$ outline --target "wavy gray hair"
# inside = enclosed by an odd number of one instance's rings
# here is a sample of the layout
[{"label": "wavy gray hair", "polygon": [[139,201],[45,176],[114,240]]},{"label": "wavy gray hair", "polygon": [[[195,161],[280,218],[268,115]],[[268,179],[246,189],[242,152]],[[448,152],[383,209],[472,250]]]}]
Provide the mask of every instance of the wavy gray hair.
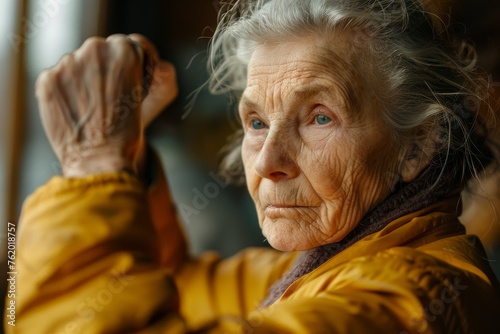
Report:
[{"label": "wavy gray hair", "polygon": [[[456,165],[462,175],[464,182],[494,159],[484,144],[486,137],[485,116],[484,111],[491,112],[481,92],[488,92],[485,82],[478,79],[475,51],[463,42],[450,39],[443,24],[434,16],[426,12],[418,0],[238,0],[225,4],[209,52],[209,69],[212,75],[208,85],[212,93],[232,93],[238,98],[245,89],[248,63],[253,52],[259,45],[268,41],[286,40],[295,36],[313,35],[328,36],[338,31],[353,32],[352,47],[368,48],[376,60],[375,65],[387,80],[387,91],[379,98],[386,111],[383,116],[394,131],[394,136],[403,142],[410,137],[419,138],[416,142],[423,143],[431,137],[433,144],[429,154],[440,157],[438,162],[444,169],[451,164]],[[230,149],[222,167],[232,175],[242,175],[240,152],[241,141],[235,140],[236,146]],[[417,147],[417,151],[430,148]]]}]

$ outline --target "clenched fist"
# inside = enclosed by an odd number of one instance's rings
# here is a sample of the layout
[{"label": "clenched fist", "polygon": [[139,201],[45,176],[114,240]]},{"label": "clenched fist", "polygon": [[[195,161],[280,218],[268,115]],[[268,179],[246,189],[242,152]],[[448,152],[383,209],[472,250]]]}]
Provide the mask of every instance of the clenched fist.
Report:
[{"label": "clenched fist", "polygon": [[177,87],[174,68],[171,64],[160,61],[155,48],[148,40],[139,35],[113,35],[106,39],[94,37],[89,39],[76,51],[63,57],[56,66],[41,73],[36,84],[36,93],[43,124],[52,147],[61,163],[63,175],[69,177],[81,177],[86,175],[125,170],[136,172],[140,165],[144,146],[144,128],[177,96]]}]

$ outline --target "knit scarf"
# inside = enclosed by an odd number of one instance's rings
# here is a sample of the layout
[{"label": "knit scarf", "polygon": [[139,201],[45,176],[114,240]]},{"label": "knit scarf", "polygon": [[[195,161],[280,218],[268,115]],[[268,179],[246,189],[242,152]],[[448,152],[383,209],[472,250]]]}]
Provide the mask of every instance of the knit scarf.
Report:
[{"label": "knit scarf", "polygon": [[265,307],[274,303],[292,283],[302,276],[312,271],[328,260],[366,236],[379,231],[391,222],[398,218],[424,208],[445,197],[450,193],[463,185],[464,176],[455,169],[442,169],[441,164],[431,164],[431,166],[411,183],[398,183],[395,190],[364,217],[358,225],[345,237],[339,242],[328,244],[303,252],[288,272],[270,288],[268,295],[261,306]]}]

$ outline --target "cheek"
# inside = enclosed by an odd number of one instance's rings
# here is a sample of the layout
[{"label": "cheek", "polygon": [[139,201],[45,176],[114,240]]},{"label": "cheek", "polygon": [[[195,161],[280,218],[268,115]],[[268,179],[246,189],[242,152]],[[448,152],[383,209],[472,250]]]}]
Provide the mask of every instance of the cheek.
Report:
[{"label": "cheek", "polygon": [[351,149],[352,145],[347,141],[332,135],[329,139],[322,142],[310,142],[303,146],[297,159],[302,171],[315,191],[322,197],[327,198],[336,197],[339,191],[343,186],[348,164],[350,160]]},{"label": "cheek", "polygon": [[353,212],[346,212],[352,210],[367,210],[389,193],[397,178],[397,173],[394,155],[395,150],[391,146],[389,140],[383,140],[374,136],[359,134],[346,133],[342,136],[332,136],[322,145],[309,145],[302,151],[299,159],[302,164],[301,168],[317,194],[327,202],[336,207],[341,204],[343,213],[352,216]]},{"label": "cheek", "polygon": [[246,180],[247,187],[252,198],[256,201],[256,197],[258,194],[257,188],[258,190],[259,179],[257,174],[255,171],[255,163],[258,151],[256,150],[255,145],[252,145],[249,141],[244,138],[242,144],[242,159]]},{"label": "cheek", "polygon": [[309,181],[317,193],[322,197],[332,199],[337,198],[345,183],[346,173],[346,168],[344,158],[337,151],[324,153],[318,152],[313,156],[315,157],[308,160],[309,164],[303,169]]},{"label": "cheek", "polygon": [[392,191],[393,187],[399,179],[399,174],[397,168],[398,154],[397,150],[389,140],[384,141],[380,141],[371,143],[364,141],[365,145],[359,145],[352,151],[352,162],[349,166],[349,176],[346,182],[349,185],[350,191],[356,199],[360,207],[367,211],[389,194]]}]

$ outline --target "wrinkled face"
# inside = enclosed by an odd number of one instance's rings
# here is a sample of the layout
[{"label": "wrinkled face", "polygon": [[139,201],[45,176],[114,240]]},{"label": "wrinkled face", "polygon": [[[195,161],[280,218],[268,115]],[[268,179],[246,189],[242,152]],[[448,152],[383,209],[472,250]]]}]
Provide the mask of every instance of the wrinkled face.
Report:
[{"label": "wrinkled face", "polygon": [[239,110],[244,129],[242,155],[249,192],[255,203],[261,228],[265,237],[274,248],[285,251],[310,249],[325,244],[339,241],[359,223],[363,216],[389,193],[397,180],[399,160],[399,150],[383,120],[382,111],[373,98],[377,85],[363,76],[363,69],[355,62],[356,56],[339,42],[337,51],[332,49],[329,54],[340,61],[326,61],[321,57],[326,53],[319,40],[312,38],[301,38],[290,42],[262,45],[254,52],[248,67],[248,83],[240,102]]}]

